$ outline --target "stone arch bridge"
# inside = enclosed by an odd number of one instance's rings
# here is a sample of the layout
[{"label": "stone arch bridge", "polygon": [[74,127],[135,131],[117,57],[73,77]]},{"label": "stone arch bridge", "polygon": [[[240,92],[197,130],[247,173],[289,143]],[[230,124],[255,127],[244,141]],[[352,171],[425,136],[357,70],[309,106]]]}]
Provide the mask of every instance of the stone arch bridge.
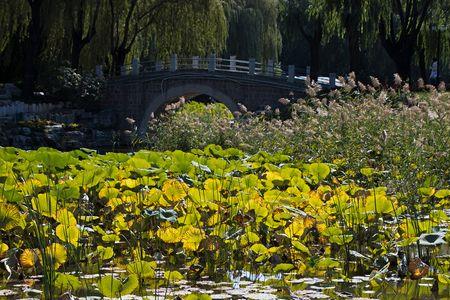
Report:
[{"label": "stone arch bridge", "polygon": [[[188,99],[200,95],[206,95],[218,102],[223,102],[232,112],[238,109],[237,103],[241,103],[252,111],[262,109],[267,105],[274,107],[278,106],[278,98],[288,97],[291,92],[298,96],[304,95],[305,89],[306,71],[303,76],[296,76],[294,67],[290,66],[286,69],[277,66],[270,60],[265,64],[258,63],[253,59],[246,61],[238,60],[234,57],[227,59],[220,59],[213,56],[205,59],[197,57],[186,59],[179,59],[174,54],[168,62],[141,63],[135,59],[131,65],[122,67],[121,75],[107,79],[105,98],[101,101],[102,108],[112,110],[118,122],[117,128],[127,128],[125,119],[129,117],[135,120],[140,134],[144,133],[152,113],[156,113],[166,104],[183,96]],[[319,82],[326,88],[332,88],[336,82],[334,73],[327,77],[319,78]],[[98,76],[102,76],[101,68],[97,67],[96,72]]]}]

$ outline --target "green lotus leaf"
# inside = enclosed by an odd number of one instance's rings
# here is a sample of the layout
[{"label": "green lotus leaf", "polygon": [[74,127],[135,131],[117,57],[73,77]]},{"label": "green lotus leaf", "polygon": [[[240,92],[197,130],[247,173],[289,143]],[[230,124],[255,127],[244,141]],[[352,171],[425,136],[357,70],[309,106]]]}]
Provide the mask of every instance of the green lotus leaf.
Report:
[{"label": "green lotus leaf", "polygon": [[136,274],[138,277],[143,278],[155,278],[155,272],[156,264],[155,262],[143,261],[136,261],[127,265],[127,271],[131,274]]},{"label": "green lotus leaf", "polygon": [[60,290],[63,292],[71,291],[75,291],[81,288],[81,283],[79,279],[76,276],[68,274],[60,273],[56,272],[56,278],[54,284],[55,288]]}]

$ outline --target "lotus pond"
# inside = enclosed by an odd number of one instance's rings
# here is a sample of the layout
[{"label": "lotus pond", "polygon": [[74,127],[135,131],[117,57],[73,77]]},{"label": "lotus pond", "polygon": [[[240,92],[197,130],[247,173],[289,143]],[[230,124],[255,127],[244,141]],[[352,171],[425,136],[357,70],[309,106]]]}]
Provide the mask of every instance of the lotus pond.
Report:
[{"label": "lotus pond", "polygon": [[79,298],[98,299],[102,297],[129,299],[244,299],[397,298],[450,298],[450,254],[447,247],[450,207],[450,189],[446,187],[421,186],[413,199],[377,184],[377,171],[369,167],[358,170],[348,170],[343,161],[303,163],[281,154],[271,155],[263,152],[250,156],[237,149],[225,149],[212,145],[202,150],[163,152],[140,151],[133,154],[111,153],[100,155],[85,149],[65,153],[44,147],[33,152],[12,148],[0,148],[0,298]]}]

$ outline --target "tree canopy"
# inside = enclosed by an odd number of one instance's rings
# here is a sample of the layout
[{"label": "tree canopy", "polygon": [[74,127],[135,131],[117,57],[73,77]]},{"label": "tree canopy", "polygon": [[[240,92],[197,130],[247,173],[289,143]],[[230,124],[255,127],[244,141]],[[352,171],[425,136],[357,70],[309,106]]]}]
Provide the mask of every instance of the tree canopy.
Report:
[{"label": "tree canopy", "polygon": [[0,5],[0,81],[13,81],[22,82],[26,92],[30,93],[35,82],[59,66],[66,65],[84,71],[93,69],[96,64],[104,64],[108,72],[118,72],[123,64],[129,63],[134,56],[144,60],[167,59],[173,52],[183,56],[216,54],[221,55],[236,55],[241,59],[255,58],[261,62],[271,58],[286,64],[294,63],[299,67],[311,66],[312,78],[323,72],[347,73],[354,70],[361,77],[378,73],[385,77],[397,71],[403,78],[427,77],[428,69],[433,57],[440,56],[439,64],[444,76],[449,76],[450,50],[450,2],[446,0],[204,0],[17,0],[13,1],[1,0]]}]

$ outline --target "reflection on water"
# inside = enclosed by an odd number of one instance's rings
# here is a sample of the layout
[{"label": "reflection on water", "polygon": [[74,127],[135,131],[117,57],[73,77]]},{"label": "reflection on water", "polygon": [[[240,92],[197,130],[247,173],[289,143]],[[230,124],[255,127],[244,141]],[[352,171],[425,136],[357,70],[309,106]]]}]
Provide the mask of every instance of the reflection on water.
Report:
[{"label": "reflection on water", "polygon": [[[152,288],[148,288],[142,292],[143,296],[125,296],[121,299],[180,299],[189,294],[194,293],[209,294],[212,299],[393,299],[397,300],[404,299],[450,299],[450,290],[442,287],[436,289],[434,278],[423,278],[419,280],[401,280],[397,278],[389,278],[380,282],[375,282],[367,276],[355,276],[348,280],[317,278],[312,277],[298,278],[291,274],[280,275],[256,274],[246,271],[228,272],[229,281],[217,282],[205,277],[198,281],[194,282],[183,280],[172,286],[163,286]],[[40,299],[42,294],[38,277],[31,280],[12,281],[0,287],[0,299]],[[101,299],[95,288],[96,284],[93,280],[81,299]],[[86,280],[97,277],[92,275],[85,276]],[[71,299],[68,293],[64,299]]]}]

